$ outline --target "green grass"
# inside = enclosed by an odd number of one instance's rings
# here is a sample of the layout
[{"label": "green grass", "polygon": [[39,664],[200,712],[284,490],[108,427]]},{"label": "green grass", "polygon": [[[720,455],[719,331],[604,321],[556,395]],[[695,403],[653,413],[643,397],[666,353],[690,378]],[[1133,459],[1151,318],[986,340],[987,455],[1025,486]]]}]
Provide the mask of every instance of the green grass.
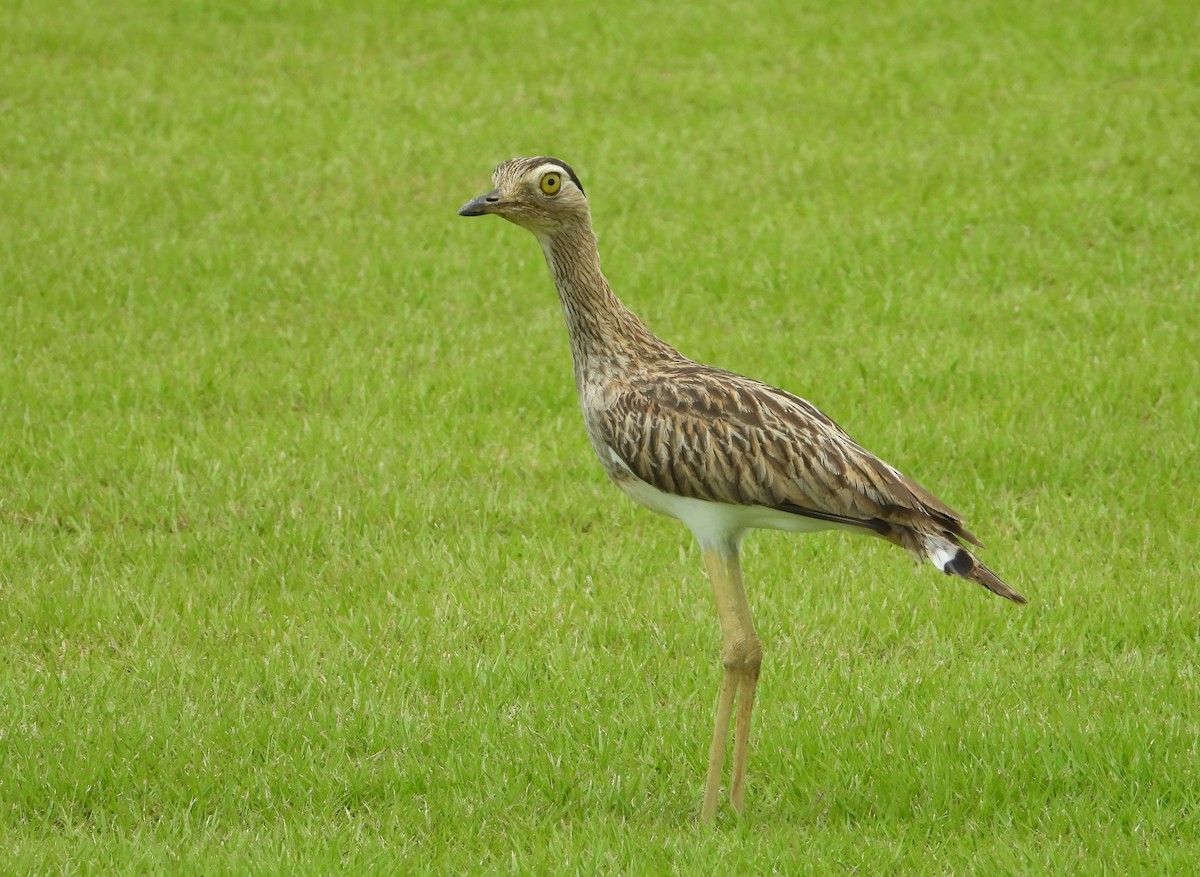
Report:
[{"label": "green grass", "polygon": [[[634,2],[574,11],[562,3],[0,2],[0,871],[7,873],[657,873],[1188,874],[1200,854],[1200,503],[1197,499],[1200,362],[1200,14],[1193,3],[736,3],[678,8]],[[700,560],[684,528],[627,504],[592,461],[577,410],[559,309],[534,239],[506,223],[455,217],[502,158],[545,152],[573,162],[589,191],[609,279],[651,326],[693,356],[776,382],[817,402],[860,440],[959,508],[988,546],[985,559],[1032,601],[1024,611],[912,563],[888,545],[836,536],[753,536],[745,565],[767,654],[752,746],[748,816],[695,825],[719,667],[719,631]]]}]

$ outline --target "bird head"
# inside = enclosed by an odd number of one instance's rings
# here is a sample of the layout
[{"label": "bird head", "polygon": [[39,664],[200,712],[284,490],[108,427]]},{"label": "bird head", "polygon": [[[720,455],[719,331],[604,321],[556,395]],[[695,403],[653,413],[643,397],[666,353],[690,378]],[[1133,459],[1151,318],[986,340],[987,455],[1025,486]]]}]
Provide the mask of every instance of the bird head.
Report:
[{"label": "bird head", "polygon": [[463,216],[498,215],[537,234],[547,234],[560,227],[578,222],[590,222],[590,214],[582,185],[572,168],[561,160],[544,157],[516,158],[501,163],[492,174],[493,189],[463,205],[458,212]]}]

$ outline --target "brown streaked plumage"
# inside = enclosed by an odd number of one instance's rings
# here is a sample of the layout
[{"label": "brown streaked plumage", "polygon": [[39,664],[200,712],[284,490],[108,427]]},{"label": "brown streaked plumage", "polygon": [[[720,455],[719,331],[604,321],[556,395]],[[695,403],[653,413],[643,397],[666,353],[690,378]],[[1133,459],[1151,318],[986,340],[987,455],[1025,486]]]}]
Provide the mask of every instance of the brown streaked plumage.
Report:
[{"label": "brown streaked plumage", "polygon": [[636,502],[685,522],[699,541],[714,591],[724,642],[724,677],[719,695],[701,818],[707,822],[715,815],[729,727],[737,704],[730,797],[735,810],[743,809],[749,725],[762,655],[742,581],[739,548],[746,531],[756,527],[802,532],[832,528],[882,537],[946,572],[981,585],[1019,604],[1026,601],[963,546],[980,544],[959,515],[925,489],[857,444],[831,419],[804,399],[750,378],[694,362],[654,335],[613,293],[601,270],[588,204],[576,173],[564,162],[547,157],[513,159],[498,166],[493,175],[494,189],[461,207],[461,216],[496,214],[532,231],[541,245],[557,288],[568,330],[578,393],[589,438],[606,473]]}]

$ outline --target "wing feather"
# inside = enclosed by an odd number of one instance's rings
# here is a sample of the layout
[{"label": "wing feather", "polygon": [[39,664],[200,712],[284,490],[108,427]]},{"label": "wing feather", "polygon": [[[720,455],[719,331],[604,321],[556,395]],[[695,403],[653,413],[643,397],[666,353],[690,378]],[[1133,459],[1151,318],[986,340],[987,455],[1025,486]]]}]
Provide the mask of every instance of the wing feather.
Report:
[{"label": "wing feather", "polygon": [[857,444],[834,421],[806,400],[749,378],[687,361],[633,378],[605,407],[589,414],[589,428],[604,445],[612,449],[638,478],[666,492],[704,500],[765,507],[850,524],[885,534],[893,525],[942,530],[978,545],[959,515],[923,488]]}]

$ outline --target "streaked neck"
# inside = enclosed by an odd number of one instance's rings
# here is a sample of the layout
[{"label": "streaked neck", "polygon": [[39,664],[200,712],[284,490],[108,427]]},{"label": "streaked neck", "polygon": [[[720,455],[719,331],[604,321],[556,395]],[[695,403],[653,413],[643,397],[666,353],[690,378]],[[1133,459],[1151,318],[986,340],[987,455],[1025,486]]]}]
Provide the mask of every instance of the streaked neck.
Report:
[{"label": "streaked neck", "polygon": [[569,335],[577,383],[591,370],[610,370],[627,371],[646,359],[679,356],[675,350],[652,334],[640,319],[616,297],[602,272],[595,236],[589,225],[581,224],[557,228],[551,233],[538,236],[557,289]]}]

